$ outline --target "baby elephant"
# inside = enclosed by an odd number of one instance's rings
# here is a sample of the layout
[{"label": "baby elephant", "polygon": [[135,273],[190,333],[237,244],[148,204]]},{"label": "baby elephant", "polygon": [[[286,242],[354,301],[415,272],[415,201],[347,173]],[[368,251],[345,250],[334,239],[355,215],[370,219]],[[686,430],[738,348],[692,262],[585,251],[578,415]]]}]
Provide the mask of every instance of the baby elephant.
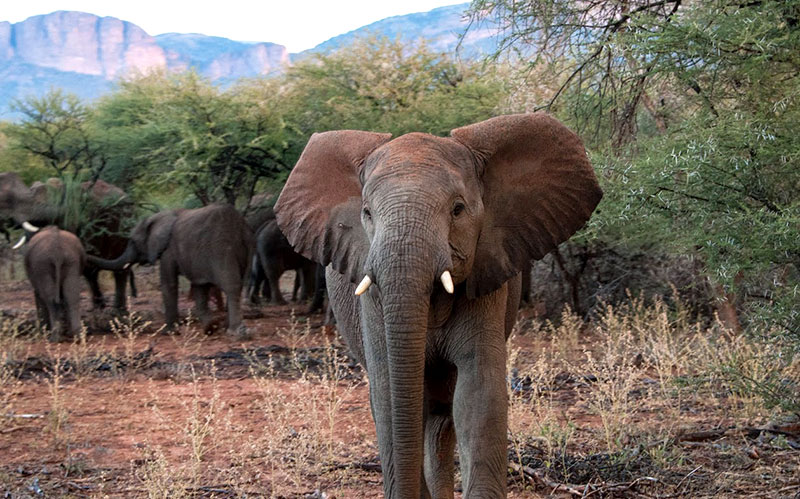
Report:
[{"label": "baby elephant", "polygon": [[64,319],[67,332],[72,336],[80,331],[80,279],[84,268],[86,257],[84,249],[79,239],[72,233],[62,230],[55,226],[48,226],[33,234],[29,242],[24,258],[25,269],[34,290],[37,310],[40,318],[44,319],[46,325],[50,331],[49,341],[57,342],[63,340],[60,320]]}]

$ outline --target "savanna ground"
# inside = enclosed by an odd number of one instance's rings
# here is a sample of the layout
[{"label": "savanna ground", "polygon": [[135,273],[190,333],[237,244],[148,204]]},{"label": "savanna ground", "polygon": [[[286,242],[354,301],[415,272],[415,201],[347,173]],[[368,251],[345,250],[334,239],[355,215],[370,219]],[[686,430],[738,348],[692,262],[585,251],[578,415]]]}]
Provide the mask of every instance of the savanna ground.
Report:
[{"label": "savanna ground", "polygon": [[[216,497],[357,498],[382,496],[380,468],[364,375],[320,315],[303,316],[304,305],[245,307],[245,322],[254,338],[241,342],[217,333],[206,334],[189,320],[169,336],[161,331],[160,300],[155,269],[137,269],[139,297],[132,299],[130,315],[113,318],[109,312],[92,314],[86,290],[81,298],[87,333],[69,343],[49,344],[35,327],[32,293],[18,262],[0,262],[0,489],[5,497]],[[557,324],[541,321],[525,309],[509,344],[509,497],[797,497],[800,493],[800,425],[796,415],[766,409],[764,402],[722,374],[733,365],[755,380],[770,368],[760,347],[707,321],[695,321],[682,309],[632,298],[627,304],[607,309],[588,325],[566,312]],[[797,382],[800,366],[792,365],[785,374],[787,382]],[[184,312],[191,308],[183,293],[181,307]],[[284,288],[288,291],[292,275],[286,274]]]}]

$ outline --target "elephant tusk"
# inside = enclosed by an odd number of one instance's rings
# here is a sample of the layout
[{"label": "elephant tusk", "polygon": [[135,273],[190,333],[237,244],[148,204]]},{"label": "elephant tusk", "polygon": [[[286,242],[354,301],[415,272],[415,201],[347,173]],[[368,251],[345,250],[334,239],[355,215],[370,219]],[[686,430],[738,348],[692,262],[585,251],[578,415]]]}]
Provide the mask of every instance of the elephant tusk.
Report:
[{"label": "elephant tusk", "polygon": [[355,291],[355,296],[359,296],[365,292],[369,287],[372,283],[372,282],[371,278],[367,275],[366,274],[363,280],[362,280],[358,286]]},{"label": "elephant tusk", "polygon": [[27,237],[28,236],[23,235],[20,239],[20,240],[11,248],[15,250],[18,249],[24,245],[26,241]]},{"label": "elephant tusk", "polygon": [[127,270],[133,265],[130,262],[123,265],[123,270]]},{"label": "elephant tusk", "polygon": [[27,221],[24,221],[21,225],[26,231],[32,232],[36,232],[40,229]]},{"label": "elephant tusk", "polygon": [[450,272],[446,270],[441,275],[440,279],[446,291],[450,294],[454,294],[454,284]]}]

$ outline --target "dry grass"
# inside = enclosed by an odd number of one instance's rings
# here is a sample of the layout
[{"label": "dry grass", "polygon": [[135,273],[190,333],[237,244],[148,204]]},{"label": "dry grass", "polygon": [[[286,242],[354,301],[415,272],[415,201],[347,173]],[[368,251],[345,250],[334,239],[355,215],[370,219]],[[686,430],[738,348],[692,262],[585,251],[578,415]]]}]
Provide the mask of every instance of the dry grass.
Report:
[{"label": "dry grass", "polygon": [[[316,328],[293,317],[270,332],[271,341],[284,345],[267,355],[261,341],[242,349],[228,344],[223,360],[236,353],[245,365],[239,371],[208,356],[210,338],[188,323],[169,336],[151,334],[149,326],[134,315],[117,320],[106,339],[79,336],[70,345],[42,349],[44,338],[23,336],[12,322],[3,323],[0,333],[0,446],[11,428],[21,439],[47,435],[47,445],[31,445],[30,455],[0,470],[0,489],[15,495],[30,494],[34,479],[45,495],[101,495],[147,497],[221,496],[314,497],[381,497],[380,476],[373,467],[377,453],[364,380],[350,369],[338,346]],[[557,323],[521,321],[508,345],[509,457],[515,469],[535,471],[512,474],[510,497],[542,497],[552,494],[620,497],[641,495],[686,497],[789,496],[800,491],[800,424],[791,413],[766,400],[755,387],[781,383],[788,391],[800,385],[800,360],[780,357],[768,344],[724,330],[718,323],[694,320],[679,307],[633,298],[627,304],[607,308],[589,325],[567,311]],[[39,375],[22,362],[38,344],[44,367]],[[47,416],[18,425],[16,410]],[[170,353],[143,356],[142,351],[167,348]],[[113,444],[114,454],[96,454]],[[100,363],[112,368],[98,371]]]}]

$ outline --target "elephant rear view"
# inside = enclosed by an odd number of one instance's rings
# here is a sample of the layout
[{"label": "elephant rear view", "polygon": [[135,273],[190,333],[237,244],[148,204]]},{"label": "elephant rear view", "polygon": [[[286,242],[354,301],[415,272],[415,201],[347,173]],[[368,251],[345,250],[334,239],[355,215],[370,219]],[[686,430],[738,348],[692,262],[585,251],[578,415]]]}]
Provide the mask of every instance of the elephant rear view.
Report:
[{"label": "elephant rear view", "polygon": [[80,331],[80,280],[85,265],[86,255],[80,240],[72,233],[61,230],[55,226],[49,226],[40,230],[31,237],[24,259],[25,270],[34,289],[35,300],[38,313],[50,330],[50,341],[58,341],[62,339],[62,327],[60,323],[63,317],[67,332],[73,336]]},{"label": "elephant rear view", "polygon": [[228,332],[241,336],[247,334],[241,323],[240,301],[243,283],[254,244],[253,234],[240,213],[232,205],[214,204],[202,208],[185,210],[171,210],[160,212],[138,223],[132,232],[128,245],[123,254],[114,260],[106,260],[89,256],[88,261],[104,269],[114,270],[126,267],[134,263],[153,264],[160,259],[160,277],[166,324],[170,328],[177,322],[178,275],[183,275],[191,281],[199,318],[205,327],[211,319],[208,307],[208,296],[211,286],[218,286],[227,296]]}]

